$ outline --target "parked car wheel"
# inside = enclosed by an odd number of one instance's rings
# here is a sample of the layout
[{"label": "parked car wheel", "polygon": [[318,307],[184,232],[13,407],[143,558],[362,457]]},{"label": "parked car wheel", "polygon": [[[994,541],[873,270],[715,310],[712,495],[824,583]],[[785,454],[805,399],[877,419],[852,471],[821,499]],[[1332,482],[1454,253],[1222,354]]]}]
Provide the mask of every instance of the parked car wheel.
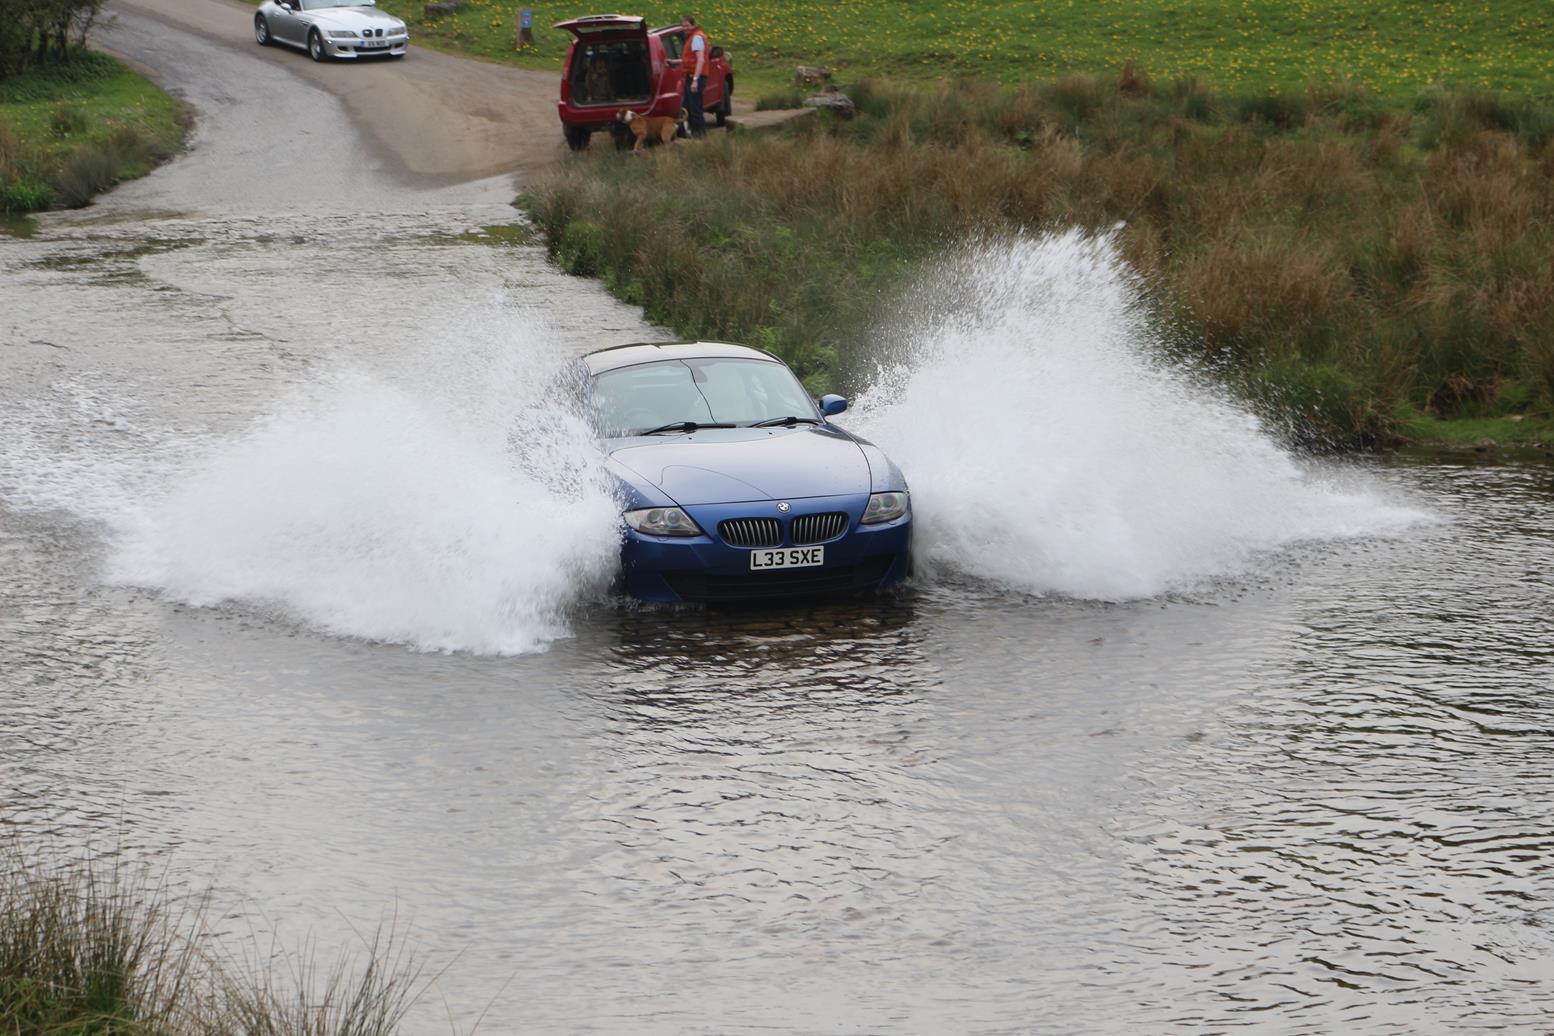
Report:
[{"label": "parked car wheel", "polygon": [[255,38],[260,46],[270,46],[272,41],[267,20],[261,15],[255,17],[254,24]]},{"label": "parked car wheel", "polygon": [[563,126],[564,134],[568,148],[573,151],[579,151],[587,148],[591,137],[591,131],[587,129],[568,126]]},{"label": "parked car wheel", "polygon": [[732,98],[733,86],[732,81],[725,79],[723,97],[715,113],[716,123],[720,127],[725,126],[732,113]]},{"label": "parked car wheel", "polygon": [[323,62],[327,57],[322,36],[315,28],[308,34],[308,51],[311,58],[317,62]]}]

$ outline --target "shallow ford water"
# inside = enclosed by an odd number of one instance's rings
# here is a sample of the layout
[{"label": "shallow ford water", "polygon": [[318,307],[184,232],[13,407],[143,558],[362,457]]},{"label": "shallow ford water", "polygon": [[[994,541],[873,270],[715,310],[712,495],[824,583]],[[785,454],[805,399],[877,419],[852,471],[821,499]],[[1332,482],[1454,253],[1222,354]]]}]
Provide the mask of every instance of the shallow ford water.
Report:
[{"label": "shallow ford water", "polygon": [[[1167,476],[1201,481],[1191,498],[1225,525],[1209,545],[1127,529],[1127,514],[1148,513],[1150,529],[1188,528],[1147,466],[1149,436],[1028,456],[1031,475],[1070,468],[1086,492],[1032,506],[1060,537],[1022,537],[1006,511],[995,535],[927,488],[955,483],[895,414],[870,419],[920,463],[920,520],[937,517],[921,585],[895,600],[731,614],[630,609],[599,594],[588,491],[493,473],[485,414],[533,387],[549,356],[657,334],[588,283],[558,275],[537,250],[463,243],[474,227],[511,219],[502,184],[433,190],[367,167],[360,184],[321,177],[304,197],[247,204],[218,186],[243,166],[247,139],[220,116],[221,96],[255,92],[321,110],[333,102],[279,72],[185,39],[180,83],[205,114],[201,150],[88,212],[47,217],[33,239],[0,239],[0,821],[34,843],[155,857],[192,889],[211,885],[220,925],[237,944],[255,931],[339,948],[396,911],[418,953],[441,973],[410,1031],[519,1032],[1548,1032],[1554,1029],[1554,468],[1412,457],[1306,469],[1277,496],[1231,458]],[[1365,500],[1350,528],[1246,532],[1222,516],[1296,509],[1334,479]],[[1242,533],[1250,544],[1229,573],[1219,548]],[[363,182],[375,192],[370,221],[351,203]],[[1061,547],[1056,571],[1031,559]]]}]

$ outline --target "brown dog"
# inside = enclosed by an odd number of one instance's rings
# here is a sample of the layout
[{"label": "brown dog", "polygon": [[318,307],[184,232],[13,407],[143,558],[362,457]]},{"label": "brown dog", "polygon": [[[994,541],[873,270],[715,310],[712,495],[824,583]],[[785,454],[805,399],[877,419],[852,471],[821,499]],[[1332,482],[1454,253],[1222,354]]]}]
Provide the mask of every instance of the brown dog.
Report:
[{"label": "brown dog", "polygon": [[641,151],[650,137],[656,137],[662,144],[667,144],[672,140],[681,124],[686,120],[689,112],[683,107],[676,117],[646,117],[628,109],[621,112],[618,118],[630,131],[635,137],[633,151]]}]

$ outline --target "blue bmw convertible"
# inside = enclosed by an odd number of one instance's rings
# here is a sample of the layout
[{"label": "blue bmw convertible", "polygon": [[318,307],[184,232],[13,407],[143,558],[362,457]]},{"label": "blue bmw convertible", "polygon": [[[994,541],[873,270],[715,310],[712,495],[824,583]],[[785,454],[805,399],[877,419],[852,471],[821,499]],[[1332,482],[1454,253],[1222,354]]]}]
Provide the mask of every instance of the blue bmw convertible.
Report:
[{"label": "blue bmw convertible", "polygon": [[576,373],[624,498],[622,558],[626,592],[649,601],[735,602],[870,592],[902,581],[910,569],[911,511],[906,479],[881,450],[827,420],[847,409],[844,397],[828,395],[815,402],[783,361],[761,349],[699,342],[625,345],[587,354]]}]

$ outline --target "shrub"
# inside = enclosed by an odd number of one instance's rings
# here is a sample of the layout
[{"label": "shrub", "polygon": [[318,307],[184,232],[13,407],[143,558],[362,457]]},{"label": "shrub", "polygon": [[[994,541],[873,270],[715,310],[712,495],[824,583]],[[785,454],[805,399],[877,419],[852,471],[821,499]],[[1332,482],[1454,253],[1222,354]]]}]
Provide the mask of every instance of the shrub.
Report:
[{"label": "shrub", "polygon": [[55,188],[62,204],[71,208],[85,206],[95,195],[112,186],[118,180],[123,163],[123,157],[119,149],[109,144],[89,144],[74,151],[65,161],[55,179]]},{"label": "shrub", "polygon": [[1151,96],[1153,92],[1153,87],[1149,76],[1130,61],[1124,64],[1117,81],[1117,90],[1120,95],[1136,98]]},{"label": "shrub", "polygon": [[755,111],[792,109],[802,107],[805,95],[796,89],[788,89],[762,95],[756,100]]},{"label": "shrub", "polygon": [[806,122],[779,133],[714,139],[696,148],[667,148],[650,163],[594,154],[533,185],[524,200],[562,266],[574,272],[598,271],[622,295],[646,300],[649,317],[689,336],[704,333],[759,343],[788,359],[812,388],[829,387],[874,333],[875,307],[921,262],[953,240],[990,231],[1124,225],[1117,242],[1153,289],[1177,347],[1224,367],[1250,396],[1291,416],[1291,438],[1311,444],[1369,442],[1386,433],[1399,406],[1453,416],[1495,406],[1512,380],[1554,403],[1554,292],[1547,291],[1554,252],[1554,139],[1529,146],[1554,104],[1490,105],[1450,92],[1431,95],[1415,112],[1389,109],[1347,84],[1304,92],[1216,96],[1191,79],[1156,88],[1138,69],[1118,77],[1072,78],[1006,90],[976,84],[912,90],[873,80],[849,88],[860,109],[852,122]]},{"label": "shrub", "polygon": [[583,221],[575,221],[566,225],[555,256],[563,269],[576,276],[595,276],[606,270],[605,260],[606,238],[604,228],[598,223]]},{"label": "shrub", "polygon": [[1353,375],[1334,364],[1316,364],[1292,357],[1277,362],[1256,372],[1251,379],[1251,395],[1260,402],[1275,427],[1284,429],[1285,438],[1295,446],[1322,451],[1372,445],[1383,437],[1389,426],[1379,410],[1374,393]]},{"label": "shrub", "polygon": [[1286,90],[1275,90],[1238,99],[1231,106],[1232,117],[1238,121],[1250,123],[1260,122],[1278,130],[1288,130],[1304,122],[1308,114],[1308,100],[1299,94]]},{"label": "shrub", "polygon": [[364,943],[368,962],[359,970],[344,956],[331,968],[320,969],[311,943],[297,955],[251,952],[233,969],[200,952],[205,930],[199,903],[184,909],[144,867],[99,862],[57,863],[24,853],[15,843],[0,845],[0,1032],[22,1036],[239,1036],[392,1036],[421,989],[420,973],[390,924]]},{"label": "shrub", "polygon": [[1,860],[0,889],[0,1030],[9,1033],[84,1032],[147,1032],[168,1024],[177,1001],[176,990],[195,965],[192,943],[182,938],[173,924],[163,891],[139,874],[74,866],[47,867],[10,849]]},{"label": "shrub", "polygon": [[46,209],[51,202],[52,192],[47,185],[35,181],[21,180],[0,180],[0,211],[9,214],[19,214]]},{"label": "shrub", "polygon": [[50,132],[56,137],[63,138],[78,134],[86,130],[88,123],[86,112],[80,104],[72,102],[56,106],[50,113],[49,122]]},{"label": "shrub", "polygon": [[1043,90],[1044,97],[1052,106],[1056,117],[1067,131],[1074,132],[1096,115],[1108,101],[1108,96],[1114,92],[1110,85],[1095,77],[1070,76],[1056,81]]},{"label": "shrub", "polygon": [[78,50],[72,53],[69,61],[56,61],[28,68],[26,74],[0,77],[0,103],[16,103],[45,102],[66,97],[74,89],[82,85],[111,78],[122,70],[122,65],[106,54],[89,50]]},{"label": "shrub", "polygon": [[1554,111],[1548,103],[1529,97],[1516,97],[1469,89],[1431,91],[1421,95],[1415,102],[1415,110],[1425,117],[1423,138],[1426,145],[1456,144],[1484,130],[1504,132],[1513,135],[1529,148],[1536,149],[1554,138]]}]

